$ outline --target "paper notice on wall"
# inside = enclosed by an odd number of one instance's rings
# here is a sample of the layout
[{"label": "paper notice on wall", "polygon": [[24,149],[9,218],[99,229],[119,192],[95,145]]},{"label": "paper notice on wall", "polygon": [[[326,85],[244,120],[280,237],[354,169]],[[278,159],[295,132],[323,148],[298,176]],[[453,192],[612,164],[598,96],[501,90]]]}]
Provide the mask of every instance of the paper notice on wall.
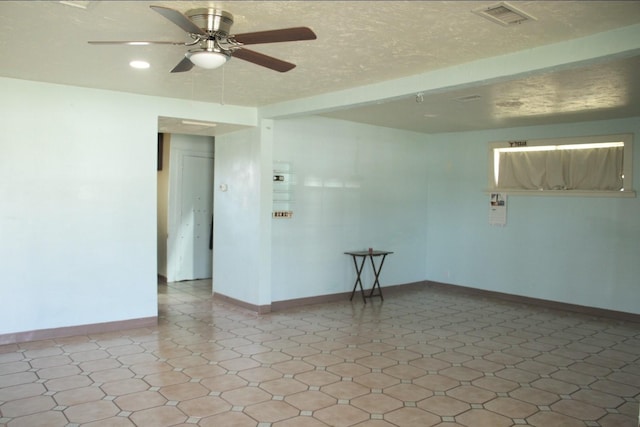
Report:
[{"label": "paper notice on wall", "polygon": [[489,221],[490,225],[506,226],[507,197],[506,193],[491,193],[490,198],[490,204]]}]

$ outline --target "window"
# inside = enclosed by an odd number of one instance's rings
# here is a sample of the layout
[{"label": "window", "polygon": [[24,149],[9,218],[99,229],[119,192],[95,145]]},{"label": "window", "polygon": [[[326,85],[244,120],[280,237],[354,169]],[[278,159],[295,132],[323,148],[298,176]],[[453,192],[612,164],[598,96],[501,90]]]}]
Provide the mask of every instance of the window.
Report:
[{"label": "window", "polygon": [[490,144],[490,166],[489,190],[526,194],[541,194],[625,196],[636,196],[631,187],[632,181],[632,136],[628,134],[527,141],[494,142]]}]

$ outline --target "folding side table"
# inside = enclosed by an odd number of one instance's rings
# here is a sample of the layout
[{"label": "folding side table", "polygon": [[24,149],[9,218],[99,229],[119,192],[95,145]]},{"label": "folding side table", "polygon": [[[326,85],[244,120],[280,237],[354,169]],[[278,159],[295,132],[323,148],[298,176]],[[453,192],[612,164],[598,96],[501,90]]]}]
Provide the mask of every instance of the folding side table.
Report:
[{"label": "folding side table", "polygon": [[[354,286],[350,299],[351,302],[358,286],[360,287],[361,292],[364,303],[366,304],[366,298],[371,298],[378,295],[383,301],[384,299],[381,290],[379,280],[379,276],[383,265],[387,255],[391,254],[394,252],[388,251],[372,250],[374,251],[355,251],[343,252],[347,255],[350,255],[353,259],[357,277]],[[375,279],[369,295],[365,295],[362,283],[361,276],[367,258],[371,259],[370,260]],[[382,257],[379,265],[377,269],[373,257]],[[362,258],[360,264],[358,264],[358,258]],[[378,292],[374,294],[377,288]]]}]

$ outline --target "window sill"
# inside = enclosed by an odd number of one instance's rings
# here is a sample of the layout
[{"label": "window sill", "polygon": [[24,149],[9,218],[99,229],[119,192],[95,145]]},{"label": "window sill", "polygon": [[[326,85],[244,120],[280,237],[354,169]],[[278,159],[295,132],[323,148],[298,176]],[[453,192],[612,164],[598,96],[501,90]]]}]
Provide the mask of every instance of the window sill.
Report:
[{"label": "window sill", "polygon": [[519,190],[497,189],[484,190],[486,194],[496,193],[500,192],[512,196],[534,196],[569,197],[598,197],[621,198],[636,198],[636,191],[632,190],[620,191],[595,191],[573,190]]}]

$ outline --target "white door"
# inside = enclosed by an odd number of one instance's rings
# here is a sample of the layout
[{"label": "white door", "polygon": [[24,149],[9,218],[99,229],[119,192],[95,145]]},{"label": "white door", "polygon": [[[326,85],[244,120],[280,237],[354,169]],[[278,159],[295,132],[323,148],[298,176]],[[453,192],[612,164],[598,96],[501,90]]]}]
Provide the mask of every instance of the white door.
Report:
[{"label": "white door", "polygon": [[179,213],[176,232],[176,281],[187,280],[192,280],[212,277],[212,255],[210,247],[210,243],[213,207],[213,172],[214,162],[212,158],[192,155],[184,155],[180,166],[181,172],[179,194]]}]

